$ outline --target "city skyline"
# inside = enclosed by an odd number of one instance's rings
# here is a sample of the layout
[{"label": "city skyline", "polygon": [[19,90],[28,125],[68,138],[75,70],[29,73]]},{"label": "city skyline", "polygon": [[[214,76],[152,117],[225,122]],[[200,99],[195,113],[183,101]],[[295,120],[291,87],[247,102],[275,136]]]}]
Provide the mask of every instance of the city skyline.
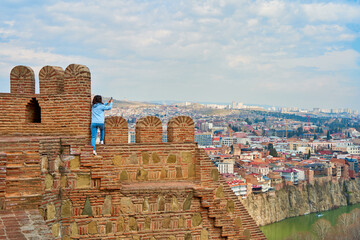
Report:
[{"label": "city skyline", "polygon": [[120,99],[126,98],[139,101],[169,100],[200,102],[241,102],[285,107],[314,108],[347,108],[360,110],[359,95],[360,57],[360,24],[360,1],[185,1],[165,3],[160,1],[32,1],[2,1],[0,11],[0,92],[10,92],[9,73],[14,65],[26,65],[33,68],[37,79],[40,66],[51,65],[65,67],[71,63],[84,64],[90,68],[92,75],[92,92]]}]

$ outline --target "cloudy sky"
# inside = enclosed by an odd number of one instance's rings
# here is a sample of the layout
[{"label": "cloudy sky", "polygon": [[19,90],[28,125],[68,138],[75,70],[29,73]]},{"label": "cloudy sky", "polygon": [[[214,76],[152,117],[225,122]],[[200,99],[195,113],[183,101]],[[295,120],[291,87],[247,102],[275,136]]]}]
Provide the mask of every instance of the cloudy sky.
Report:
[{"label": "cloudy sky", "polygon": [[88,66],[92,74],[92,93],[138,101],[171,100],[207,102],[226,102],[237,101],[246,103],[309,108],[352,108],[360,111],[360,0],[355,1],[265,0],[179,0],[175,1],[153,0],[78,0],[74,1],[44,0],[0,0],[0,92],[10,92],[9,71],[16,65],[26,65],[33,68],[37,79],[40,68],[48,64],[65,68],[73,62]]}]

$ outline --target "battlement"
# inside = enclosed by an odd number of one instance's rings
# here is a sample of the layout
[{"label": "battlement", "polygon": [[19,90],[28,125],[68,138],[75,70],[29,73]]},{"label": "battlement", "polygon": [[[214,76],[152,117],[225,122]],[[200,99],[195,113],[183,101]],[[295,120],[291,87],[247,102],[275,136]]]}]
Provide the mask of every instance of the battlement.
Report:
[{"label": "battlement", "polygon": [[[91,79],[89,70],[85,65],[72,64],[67,67],[65,71],[60,67],[56,66],[44,66],[39,73],[39,77],[40,95],[76,94],[91,94]],[[34,72],[30,67],[24,66],[16,66],[11,70],[10,77],[11,94],[24,94],[31,95],[35,94],[35,76]]]},{"label": "battlement", "polygon": [[10,75],[10,93],[0,93],[0,135],[85,135],[89,136],[89,126],[91,119],[91,75],[89,70],[86,66],[75,64],[71,64],[64,71],[61,67],[53,66],[46,66],[41,69],[39,73],[39,85],[40,93],[35,95],[35,77],[34,72],[30,67],[24,66],[17,66],[12,69]]},{"label": "battlement", "polygon": [[[194,122],[190,117],[186,116],[177,116],[169,120],[167,127],[168,142],[177,143],[194,143]],[[162,136],[163,132],[162,127],[162,123],[160,119],[154,116],[149,116],[139,119],[136,123],[135,131],[136,137],[136,143],[162,143]],[[128,142],[128,125],[125,119],[119,116],[112,116],[105,119],[105,144],[122,144]]]}]

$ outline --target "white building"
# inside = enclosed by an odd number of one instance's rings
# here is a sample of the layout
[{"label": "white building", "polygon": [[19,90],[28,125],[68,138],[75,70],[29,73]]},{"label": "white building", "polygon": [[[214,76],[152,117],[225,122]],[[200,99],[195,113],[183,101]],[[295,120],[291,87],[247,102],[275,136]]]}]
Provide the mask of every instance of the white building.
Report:
[{"label": "white building", "polygon": [[218,168],[217,166],[219,173],[224,174],[224,173],[229,174],[234,174],[234,160],[226,160],[222,162],[218,162]]},{"label": "white building", "polygon": [[348,146],[346,149],[349,154],[358,155],[360,154],[360,146],[356,145],[351,145],[353,146]]}]

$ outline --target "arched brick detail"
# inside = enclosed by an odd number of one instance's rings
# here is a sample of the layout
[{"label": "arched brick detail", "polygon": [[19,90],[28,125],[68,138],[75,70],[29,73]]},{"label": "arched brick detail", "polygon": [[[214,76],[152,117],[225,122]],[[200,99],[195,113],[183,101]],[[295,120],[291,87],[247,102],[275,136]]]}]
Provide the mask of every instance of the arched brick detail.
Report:
[{"label": "arched brick detail", "polygon": [[16,66],[11,70],[10,77],[11,93],[28,94],[35,94],[35,79],[34,72],[30,67],[24,66]]},{"label": "arched brick detail", "polygon": [[64,82],[64,91],[65,93],[76,94],[91,94],[91,76],[90,71],[86,66],[77,64],[71,64],[65,69]]},{"label": "arched brick detail", "polygon": [[194,142],[194,122],[191,117],[185,116],[177,116],[179,117],[174,117],[169,120],[167,127],[167,132],[168,142],[181,143],[190,142]]},{"label": "arched brick detail", "polygon": [[119,116],[113,116],[109,117],[106,117],[105,122],[105,144],[115,144],[128,143],[128,125],[127,121],[123,118]]},{"label": "arched brick detail", "polygon": [[54,94],[59,94],[63,93],[64,89],[64,71],[61,67],[55,66],[45,66],[40,70],[39,75],[39,84],[40,94],[49,94],[47,95]]},{"label": "arched brick detail", "polygon": [[136,135],[136,143],[161,143],[162,141],[162,123],[160,119],[154,116],[148,116],[138,120],[136,123],[136,127],[135,131]]}]

